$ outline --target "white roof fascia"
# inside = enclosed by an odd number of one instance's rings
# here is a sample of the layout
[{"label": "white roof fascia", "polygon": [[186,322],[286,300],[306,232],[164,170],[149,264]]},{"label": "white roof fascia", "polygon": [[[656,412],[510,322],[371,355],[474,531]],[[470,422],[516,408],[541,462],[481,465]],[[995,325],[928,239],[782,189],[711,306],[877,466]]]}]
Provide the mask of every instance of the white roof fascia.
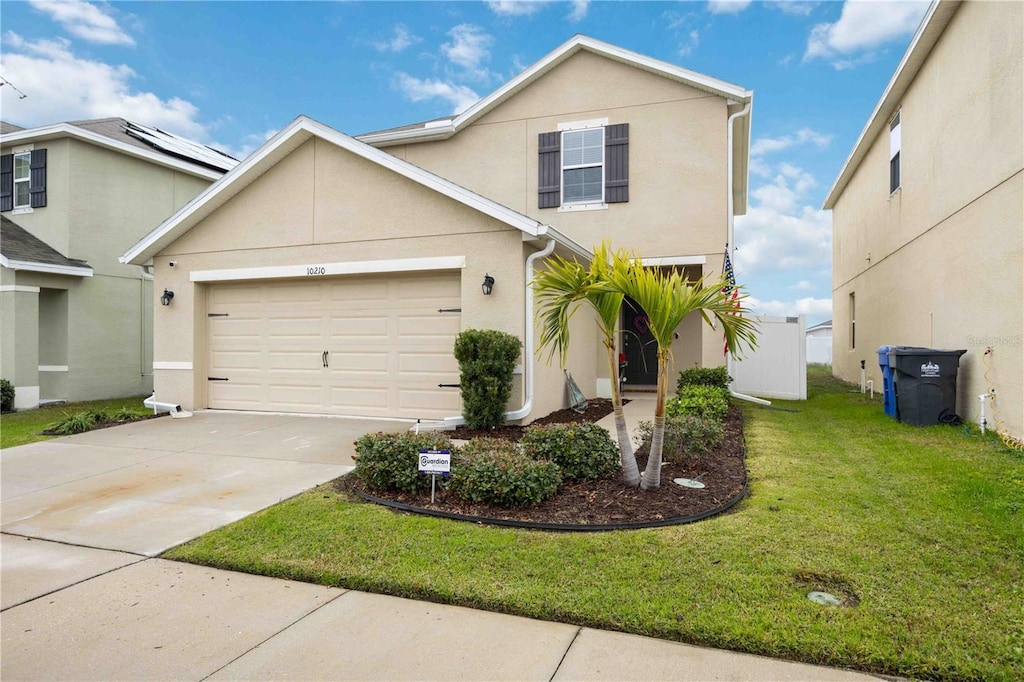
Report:
[{"label": "white roof fascia", "polygon": [[688,256],[654,257],[650,258],[641,258],[642,266],[649,267],[682,266],[693,265],[704,265],[707,261],[707,257],[703,255],[690,255]]},{"label": "white roof fascia", "polygon": [[83,267],[65,266],[27,261],[16,260],[12,260],[0,255],[0,265],[11,270],[28,271],[52,274],[86,277],[92,277],[95,271],[90,267]]},{"label": "white roof fascia", "polygon": [[575,240],[549,225],[543,225],[535,238],[524,233],[523,237],[524,241],[536,241],[537,238],[547,238],[551,239],[571,252],[575,255],[585,259],[588,263],[593,257],[593,253],[584,247]]},{"label": "white roof fascia", "polygon": [[[448,137],[481,116],[499,103],[580,50],[585,50],[677,80],[700,90],[743,103],[750,101],[754,93],[736,85],[621,48],[587,36],[576,35],[495,91],[483,98],[455,117],[450,128],[419,128],[360,136],[360,140],[370,143],[386,145],[412,140],[423,141]],[[445,135],[438,135],[441,130]]]},{"label": "white roof fascia", "polygon": [[103,147],[207,179],[215,180],[221,177],[223,173],[168,156],[155,151],[149,151],[67,123],[62,123],[0,135],[0,144],[6,145],[39,140],[53,139],[66,136],[71,137]]},{"label": "white roof fascia", "polygon": [[155,251],[182,234],[248,185],[246,176],[265,165],[264,171],[275,164],[278,159],[269,159],[292,138],[306,133],[300,144],[312,136],[316,136],[405,177],[532,236],[539,235],[543,226],[539,222],[425,170],[304,116],[300,116],[234,168],[137,243],[119,259],[123,263],[140,264],[154,255]]},{"label": "white roof fascia", "polygon": [[874,109],[838,175],[823,204],[823,209],[832,209],[872,144],[900,102],[947,25],[960,5],[960,0],[933,0],[921,22],[912,40]]}]

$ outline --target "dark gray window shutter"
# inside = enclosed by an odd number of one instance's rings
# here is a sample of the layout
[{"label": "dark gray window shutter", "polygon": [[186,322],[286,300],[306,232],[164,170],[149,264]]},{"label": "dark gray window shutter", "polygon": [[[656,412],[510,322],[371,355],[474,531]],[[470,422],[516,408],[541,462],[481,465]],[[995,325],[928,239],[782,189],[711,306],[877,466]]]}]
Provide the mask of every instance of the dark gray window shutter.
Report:
[{"label": "dark gray window shutter", "polygon": [[539,150],[538,177],[538,208],[551,208],[560,206],[561,190],[561,157],[560,150],[561,132],[556,132],[540,133],[538,145]]},{"label": "dark gray window shutter", "polygon": [[628,185],[629,171],[629,123],[605,126],[605,203],[620,203],[629,201]]},{"label": "dark gray window shutter", "polygon": [[46,149],[31,150],[30,165],[30,178],[29,182],[30,192],[30,206],[33,208],[45,207],[47,202],[46,185]]},{"label": "dark gray window shutter", "polygon": [[0,211],[11,211],[13,208],[13,154],[0,156]]}]

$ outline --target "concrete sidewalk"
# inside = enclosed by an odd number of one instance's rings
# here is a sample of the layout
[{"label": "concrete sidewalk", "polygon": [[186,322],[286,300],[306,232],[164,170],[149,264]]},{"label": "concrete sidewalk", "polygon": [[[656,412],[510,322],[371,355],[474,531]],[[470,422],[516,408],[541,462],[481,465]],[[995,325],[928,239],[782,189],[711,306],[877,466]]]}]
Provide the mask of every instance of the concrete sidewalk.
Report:
[{"label": "concrete sidewalk", "polygon": [[[870,680],[876,678],[856,673],[685,645],[625,634],[219,570],[120,553],[90,550],[84,566],[82,548],[4,535],[3,546],[5,600],[9,583],[27,585],[38,568],[58,573],[68,569],[64,587],[46,594],[47,586],[37,584],[38,597],[23,589],[20,597],[31,598],[0,613],[2,636],[2,680],[103,680],[531,680]],[[102,572],[84,580],[81,575],[98,570]]]},{"label": "concrete sidewalk", "polygon": [[[623,411],[628,429],[630,434],[635,434],[637,427],[641,421],[653,422],[656,403],[656,397],[654,392],[628,391],[623,393],[623,399],[630,401],[623,406]],[[617,438],[614,418],[614,414],[609,414],[596,423],[610,432],[613,440]]]}]

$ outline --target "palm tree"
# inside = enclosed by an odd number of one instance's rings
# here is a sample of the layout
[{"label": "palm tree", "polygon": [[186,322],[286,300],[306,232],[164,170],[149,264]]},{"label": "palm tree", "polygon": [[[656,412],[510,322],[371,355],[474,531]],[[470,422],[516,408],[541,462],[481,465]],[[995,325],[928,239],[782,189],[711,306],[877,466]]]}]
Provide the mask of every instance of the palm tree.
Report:
[{"label": "palm tree", "polygon": [[649,328],[657,344],[658,373],[656,406],[649,458],[640,485],[645,491],[660,488],[660,481],[665,425],[665,405],[668,392],[668,368],[675,331],[684,318],[692,312],[700,312],[705,322],[711,325],[714,318],[721,324],[729,352],[736,353],[742,344],[753,348],[756,344],[756,326],[751,318],[742,316],[747,310],[741,306],[743,296],[727,297],[723,292],[724,280],[707,287],[703,278],[691,284],[678,270],[667,271],[644,267],[639,259],[634,259],[625,267],[610,267],[603,273],[611,289],[631,298],[643,309],[649,320]]},{"label": "palm tree", "polygon": [[538,302],[538,316],[541,320],[540,349],[550,347],[549,358],[557,350],[564,366],[569,347],[571,319],[585,300],[594,310],[607,354],[614,415],[623,479],[629,485],[635,487],[640,484],[641,478],[623,412],[618,376],[618,358],[616,352],[616,335],[624,294],[611,288],[609,282],[617,271],[623,276],[631,268],[631,259],[622,251],[611,253],[608,243],[604,243],[597,249],[589,267],[557,257],[548,263],[548,268],[535,276],[533,283]]}]

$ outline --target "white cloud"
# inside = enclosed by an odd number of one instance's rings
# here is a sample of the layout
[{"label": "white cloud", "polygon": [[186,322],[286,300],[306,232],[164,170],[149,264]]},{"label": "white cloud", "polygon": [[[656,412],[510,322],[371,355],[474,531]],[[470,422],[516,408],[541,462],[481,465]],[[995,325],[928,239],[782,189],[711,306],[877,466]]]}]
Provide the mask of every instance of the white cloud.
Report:
[{"label": "white cloud", "polygon": [[71,120],[120,116],[204,142],[209,141],[208,128],[198,120],[199,109],[190,102],[178,97],[163,99],[151,92],[138,91],[131,85],[137,74],[127,65],[112,65],[79,57],[72,53],[69,42],[64,39],[31,42],[12,32],[4,34],[3,68],[5,77],[16,83],[29,97],[20,101],[10,88],[0,88],[4,118],[26,127]]},{"label": "white cloud", "polygon": [[708,5],[708,11],[715,14],[734,14],[742,12],[751,4],[751,0],[709,0]]},{"label": "white cloud", "polygon": [[406,26],[402,24],[396,24],[393,30],[393,35],[388,39],[381,41],[376,41],[371,44],[379,51],[397,53],[403,51],[414,44],[422,41],[419,37],[412,34]]},{"label": "white cloud", "polygon": [[276,129],[270,129],[261,134],[252,134],[248,135],[243,138],[242,145],[236,148],[225,148],[227,153],[237,159],[241,160],[249,155],[278,132]]},{"label": "white cloud", "polygon": [[808,16],[819,3],[817,2],[807,2],[800,0],[769,0],[768,5],[773,8],[782,11],[783,13],[800,16]]},{"label": "white cloud", "polygon": [[813,289],[814,285],[808,280],[801,280],[791,286],[790,288],[797,291],[809,291]]},{"label": "white cloud", "polygon": [[488,0],[487,5],[494,13],[503,16],[529,16],[543,9],[549,0]]},{"label": "white cloud", "polygon": [[746,306],[758,314],[770,316],[792,316],[805,315],[811,318],[827,318],[832,316],[832,300],[809,297],[797,299],[793,301],[782,301],[776,300],[762,301],[750,295],[746,300]]},{"label": "white cloud", "polygon": [[135,46],[135,40],[122,29],[114,18],[96,6],[82,0],[30,0],[31,7],[50,16],[50,18],[62,25],[66,31],[77,37],[90,42],[102,44]]},{"label": "white cloud", "polygon": [[493,41],[493,37],[485,32],[481,27],[470,24],[460,24],[451,29],[448,33],[452,41],[441,45],[441,52],[449,61],[465,70],[467,75],[477,79],[486,79],[490,77],[490,71],[481,64],[490,58],[489,48]]},{"label": "white cloud", "polygon": [[452,114],[457,114],[469,107],[479,99],[479,95],[468,87],[441,80],[422,80],[400,71],[395,77],[394,86],[413,102],[418,102],[438,98],[449,102],[454,106]]},{"label": "white cloud", "polygon": [[832,136],[814,131],[808,128],[798,130],[795,134],[774,138],[759,138],[752,143],[750,151],[751,156],[759,156],[769,153],[783,150],[797,145],[811,144],[820,149],[826,148],[832,140]]},{"label": "white cloud", "polygon": [[572,9],[567,17],[569,21],[576,22],[580,21],[587,16],[589,8],[590,0],[573,0],[572,4]]},{"label": "white cloud", "polygon": [[846,0],[838,22],[818,24],[812,28],[804,57],[805,62],[815,58],[831,60],[837,69],[848,68],[875,58],[874,51],[888,43],[913,34],[917,28],[928,7],[928,2],[923,0],[898,2],[859,0]]},{"label": "white cloud", "polygon": [[700,42],[699,32],[696,30],[691,30],[678,49],[678,54],[681,56],[688,56],[699,46]]}]

